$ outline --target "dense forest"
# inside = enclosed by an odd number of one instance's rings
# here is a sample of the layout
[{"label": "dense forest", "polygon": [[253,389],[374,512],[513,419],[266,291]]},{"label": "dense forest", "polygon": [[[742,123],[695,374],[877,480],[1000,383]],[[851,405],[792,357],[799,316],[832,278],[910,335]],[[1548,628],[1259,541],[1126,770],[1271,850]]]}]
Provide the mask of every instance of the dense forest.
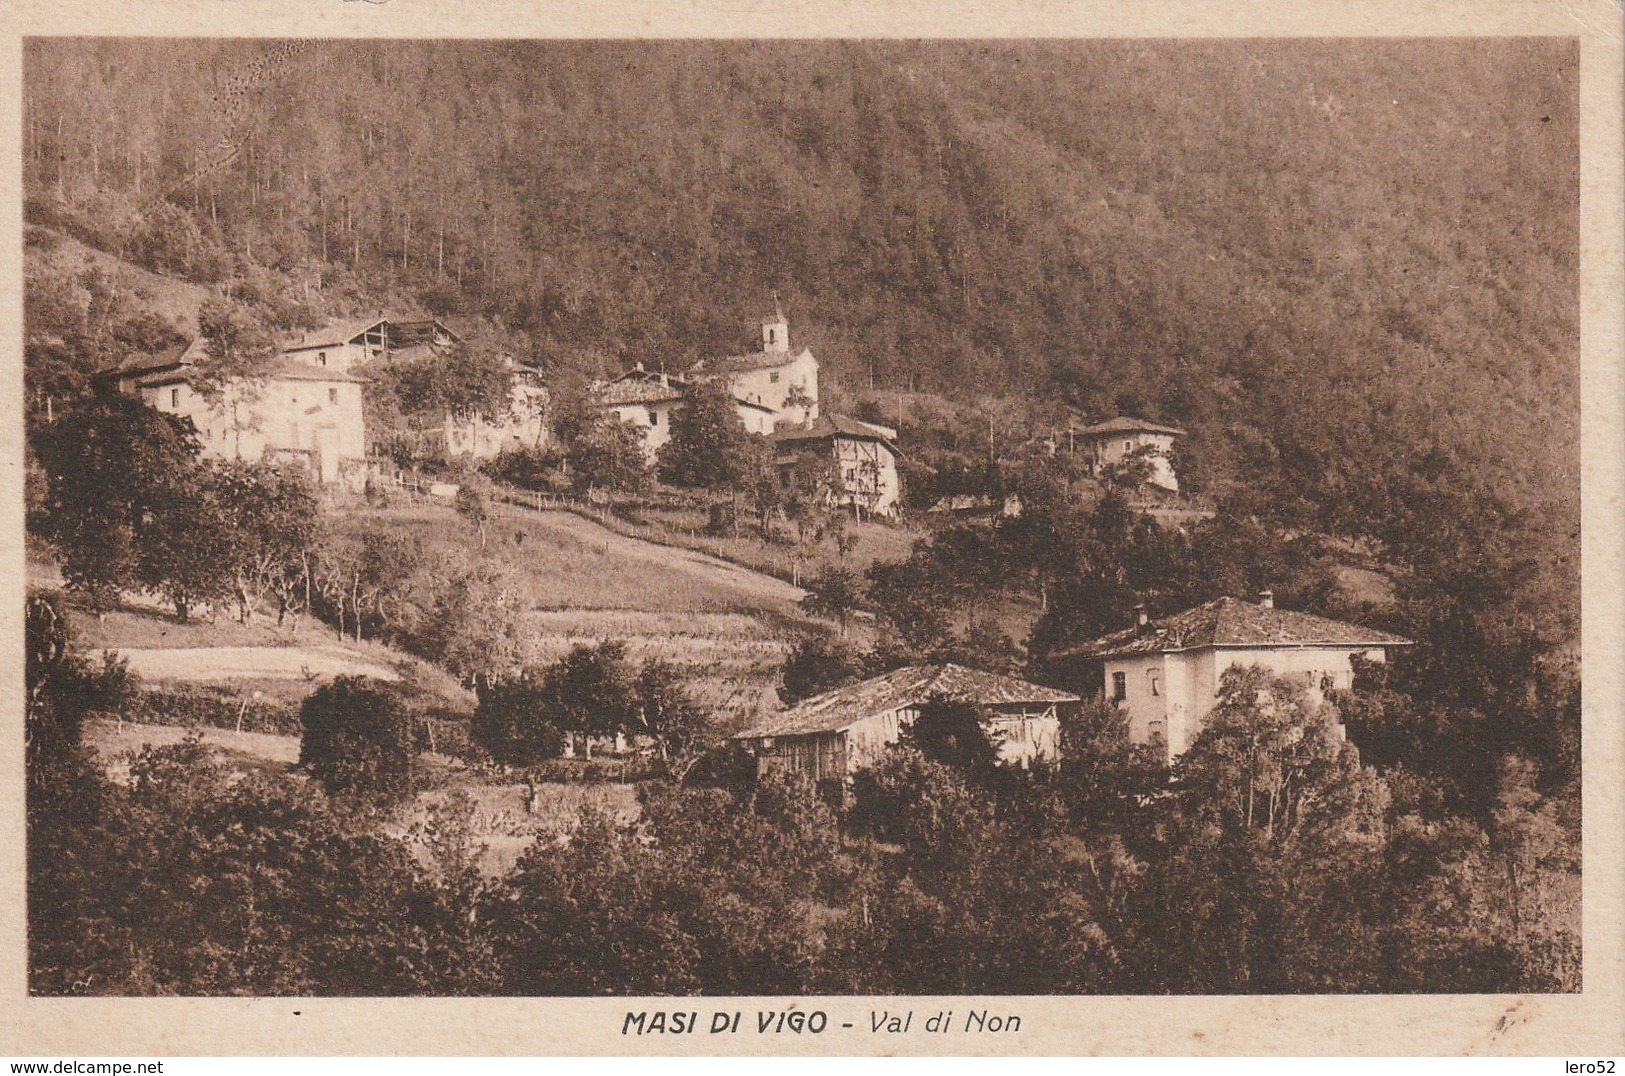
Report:
[{"label": "dense forest", "polygon": [[[256,475],[195,463],[197,446],[134,407],[90,399],[90,374],[187,337],[266,336],[389,308],[456,317],[547,373],[562,404],[586,377],[743,351],[775,295],[821,363],[825,405],[898,424],[908,481],[980,468],[1027,505],[1022,517],[934,530],[906,559],[812,579],[809,611],[841,621],[857,606],[876,614],[877,646],[803,639],[783,670],[783,695],[801,695],[921,656],[974,661],[1062,682],[1067,646],[1122,623],[1139,601],[1158,613],[1271,585],[1286,603],[1405,633],[1415,652],[1321,709],[1279,682],[1232,681],[1210,735],[1170,772],[1145,765],[1106,712],[1090,707],[1066,729],[1062,765],[1020,778],[907,742],[833,810],[807,788],[733,781],[724,770],[645,786],[635,828],[596,818],[498,880],[476,878],[456,810],[414,836],[428,863],[383,833],[379,802],[298,778],[235,784],[192,744],[147,752],[118,786],[86,762],[77,723],[118,709],[116,669],[95,671],[57,635],[29,679],[35,989],[47,992],[763,992],[1571,990],[1578,988],[1579,676],[1578,50],[1565,41],[811,43],[85,41],[35,40],[25,46],[26,355],[35,534],[58,544],[70,589],[108,567],[108,511],[128,524],[128,569],[173,592],[183,553],[246,593],[199,537],[215,535],[140,474],[140,460],[165,454],[223,505]],[[1180,478],[1215,504],[1213,518],[1173,531],[1113,495],[1081,504],[1052,461],[1014,450],[1053,427],[1120,413],[1180,425]],[[1001,594],[1043,605],[1032,637],[1012,641],[977,611]],[[310,524],[282,542],[309,581],[343,560]],[[175,943],[200,879],[225,915],[203,945]],[[1380,569],[1387,601],[1362,606],[1335,583],[1349,556]],[[79,248],[150,272],[143,294],[59,257]],[[1262,773],[1272,788],[1267,825],[1234,799]],[[621,453],[560,429],[572,466]],[[121,498],[73,493],[91,473],[126,477]],[[164,281],[212,297],[185,310],[159,300]],[[85,879],[106,876],[121,910],[99,906]],[[564,677],[533,669],[489,698]],[[434,640],[428,658],[499,651]],[[483,500],[458,504],[487,544]],[[267,485],[266,504],[305,501]],[[1326,731],[1343,723],[1359,754]]]},{"label": "dense forest", "polygon": [[28,44],[25,177],[29,216],[166,271],[267,299],[288,322],[406,302],[494,319],[542,365],[602,372],[638,361],[675,368],[700,355],[738,352],[775,291],[835,387],[1015,394],[1096,418],[1117,411],[1183,424],[1213,480],[1284,485],[1331,516],[1368,497],[1373,475],[1432,455],[1491,484],[1563,544],[1575,534],[1578,501],[1577,51],[1564,41],[930,43],[313,43],[37,41]]}]

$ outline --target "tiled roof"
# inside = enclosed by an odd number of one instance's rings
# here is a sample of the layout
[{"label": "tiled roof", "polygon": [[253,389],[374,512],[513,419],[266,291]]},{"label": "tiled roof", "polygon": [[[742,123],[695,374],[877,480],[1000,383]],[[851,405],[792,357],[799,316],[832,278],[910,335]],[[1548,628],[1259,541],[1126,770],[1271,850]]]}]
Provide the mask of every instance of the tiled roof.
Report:
[{"label": "tiled roof", "polygon": [[1100,637],[1069,652],[1096,657],[1154,653],[1214,647],[1287,647],[1321,645],[1410,645],[1410,641],[1399,636],[1306,613],[1263,606],[1228,597],[1223,597],[1169,617]]},{"label": "tiled roof", "polygon": [[794,354],[788,351],[756,352],[745,355],[700,359],[691,368],[691,372],[696,375],[742,373],[786,366],[804,357],[810,357],[810,350],[804,349]]},{"label": "tiled roof", "polygon": [[680,387],[655,380],[617,380],[600,386],[592,390],[591,397],[599,406],[613,406],[629,404],[646,404],[679,400],[682,395]]},{"label": "tiled roof", "polygon": [[887,430],[845,416],[822,414],[810,424],[792,423],[775,430],[773,436],[775,441],[782,443],[799,441],[824,440],[839,437],[856,440],[882,441],[894,450]]},{"label": "tiled roof", "polygon": [[385,323],[407,326],[433,326],[455,338],[461,337],[440,319],[416,317],[398,317],[386,315],[364,319],[351,319],[332,322],[326,326],[284,340],[281,345],[284,350],[303,350],[313,348],[341,346],[365,332]]},{"label": "tiled roof", "polygon": [[[277,381],[304,381],[334,383],[365,383],[366,379],[343,371],[316,367],[281,357],[267,366],[262,379]],[[139,387],[148,388],[191,382],[195,363],[191,361],[169,363],[149,369],[137,377],[136,383]],[[136,371],[127,371],[125,377]]]},{"label": "tiled roof", "polygon": [[1185,431],[1176,427],[1158,424],[1139,419],[1126,417],[1115,417],[1106,421],[1074,431],[1078,436],[1097,436],[1128,432],[1149,432],[1180,436],[1184,435]]},{"label": "tiled roof", "polygon": [[806,700],[734,736],[738,739],[809,734],[839,731],[871,716],[919,704],[935,696],[961,699],[982,705],[1075,702],[1080,697],[1008,676],[981,671],[950,663],[904,667]]}]

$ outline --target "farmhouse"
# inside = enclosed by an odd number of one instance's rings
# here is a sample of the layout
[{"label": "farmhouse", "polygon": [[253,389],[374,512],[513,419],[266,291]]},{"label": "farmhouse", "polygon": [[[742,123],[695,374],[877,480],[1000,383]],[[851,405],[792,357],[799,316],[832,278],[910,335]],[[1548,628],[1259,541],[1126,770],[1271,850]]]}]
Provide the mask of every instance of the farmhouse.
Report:
[{"label": "farmhouse", "polygon": [[1026,766],[1036,759],[1058,758],[1059,720],[1063,709],[1077,704],[1080,697],[1010,677],[946,663],[909,666],[811,698],[733,737],[756,757],[759,772],[779,768],[819,781],[843,780],[877,760],[888,746],[898,741],[901,729],[915,719],[920,705],[936,697],[975,703],[990,712],[988,729],[1004,762]]},{"label": "farmhouse", "polygon": [[788,321],[775,301],[775,314],[762,320],[762,350],[749,354],[713,359],[701,359],[691,367],[687,377],[699,381],[725,379],[731,392],[738,398],[767,408],[782,421],[802,423],[818,418],[818,362],[810,350],[804,348],[798,353],[791,353]]},{"label": "farmhouse", "polygon": [[[631,423],[639,430],[647,464],[653,465],[660,447],[670,441],[672,415],[682,404],[687,381],[682,376],[647,370],[640,361],[634,368],[613,380],[595,385],[591,391],[591,401],[618,421]],[[771,435],[778,416],[769,406],[742,398],[736,393],[734,397],[735,410],[747,431],[758,435]]]},{"label": "farmhouse", "polygon": [[1179,491],[1178,479],[1169,458],[1175,439],[1184,435],[1183,430],[1134,418],[1116,417],[1104,422],[1068,432],[1068,443],[1072,450],[1085,453],[1092,473],[1098,478],[1110,467],[1120,464],[1131,456],[1142,456],[1149,464],[1150,473],[1145,483],[1173,494]]},{"label": "farmhouse", "polygon": [[546,419],[549,395],[538,371],[507,357],[505,361],[512,375],[509,407],[505,413],[495,416],[470,416],[447,413],[441,425],[428,431],[445,457],[449,459],[465,456],[478,460],[494,458],[505,450],[542,448],[547,444],[548,430]]},{"label": "farmhouse", "polygon": [[374,361],[386,361],[410,357],[427,349],[441,349],[461,342],[461,337],[436,318],[397,318],[380,316],[376,318],[334,322],[326,327],[285,340],[282,345],[283,355],[296,362],[324,370],[344,371]]},{"label": "farmhouse", "polygon": [[852,507],[855,512],[876,515],[895,515],[901,491],[896,464],[895,430],[837,415],[829,415],[782,427],[773,433],[781,479],[786,484],[795,481],[796,466],[807,454],[829,462],[838,475],[839,486],[827,494],[833,504]]},{"label": "farmhouse", "polygon": [[1161,745],[1169,761],[1189,748],[1201,731],[1203,720],[1215,704],[1220,678],[1230,667],[1258,665],[1277,675],[1301,679],[1313,692],[1351,688],[1354,656],[1382,663],[1391,649],[1412,644],[1398,636],[1305,613],[1274,608],[1273,595],[1266,589],[1256,604],[1226,596],[1161,620],[1149,620],[1140,608],[1136,625],[1092,641],[1072,652],[1098,668],[1103,691],[1127,715],[1130,739],[1135,743]]},{"label": "farmhouse", "polygon": [[261,377],[230,379],[217,392],[206,393],[198,387],[196,364],[204,355],[202,339],[148,363],[123,367],[109,376],[122,393],[139,398],[159,411],[190,419],[198,431],[205,456],[252,461],[295,461],[322,485],[344,484],[358,489],[365,481],[365,431],[361,392],[363,379],[342,370],[317,368],[283,357],[273,362]]}]

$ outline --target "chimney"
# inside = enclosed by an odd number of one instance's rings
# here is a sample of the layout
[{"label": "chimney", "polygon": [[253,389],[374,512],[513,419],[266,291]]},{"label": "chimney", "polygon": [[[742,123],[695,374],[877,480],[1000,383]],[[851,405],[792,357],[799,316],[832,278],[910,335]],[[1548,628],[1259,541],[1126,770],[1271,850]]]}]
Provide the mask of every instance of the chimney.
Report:
[{"label": "chimney", "polygon": [[1137,627],[1143,627],[1147,625],[1149,620],[1147,608],[1144,603],[1138,603],[1133,607],[1135,614]]},{"label": "chimney", "polygon": [[1260,608],[1274,608],[1273,595],[1273,591],[1267,588],[1260,591],[1258,595]]}]

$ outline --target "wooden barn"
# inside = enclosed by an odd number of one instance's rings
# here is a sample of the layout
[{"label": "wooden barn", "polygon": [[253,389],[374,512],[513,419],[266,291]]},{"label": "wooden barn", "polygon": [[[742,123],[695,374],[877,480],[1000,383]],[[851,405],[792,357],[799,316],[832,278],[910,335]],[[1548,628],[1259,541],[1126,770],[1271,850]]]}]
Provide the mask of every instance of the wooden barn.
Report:
[{"label": "wooden barn", "polygon": [[1058,758],[1059,721],[1064,709],[1079,704],[1080,697],[1008,676],[985,672],[950,663],[909,666],[811,698],[733,737],[757,758],[758,772],[780,767],[818,781],[846,780],[855,772],[873,763],[914,719],[921,704],[935,697],[975,703],[988,711],[988,729],[1005,763],[1025,766],[1035,759]]}]

